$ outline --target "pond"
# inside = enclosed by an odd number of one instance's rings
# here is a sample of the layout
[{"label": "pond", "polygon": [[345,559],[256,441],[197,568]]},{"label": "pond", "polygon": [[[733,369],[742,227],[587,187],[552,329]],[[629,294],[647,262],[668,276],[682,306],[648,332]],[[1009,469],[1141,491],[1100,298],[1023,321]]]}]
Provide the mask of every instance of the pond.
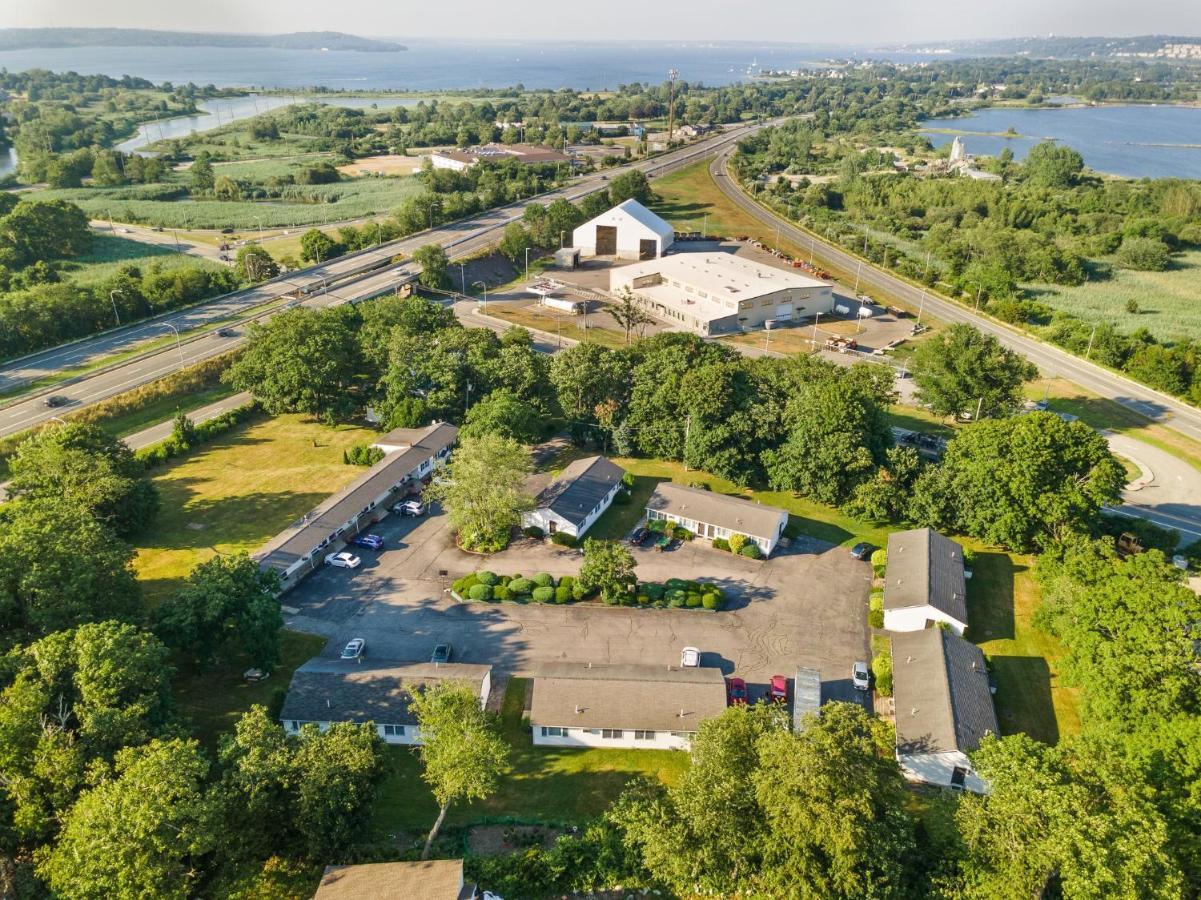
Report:
[{"label": "pond", "polygon": [[[1165,105],[1125,105],[1121,106],[1070,107],[1045,109],[991,108],[958,118],[924,120],[919,127],[940,132],[923,131],[936,147],[952,142],[956,134],[961,135],[968,153],[979,155],[997,155],[1007,146],[1021,160],[1032,146],[1044,140],[1056,140],[1080,152],[1088,166],[1099,172],[1131,178],[1171,177],[1201,179],[1201,108]],[[1004,135],[1009,128],[1016,130],[1016,136]]]}]

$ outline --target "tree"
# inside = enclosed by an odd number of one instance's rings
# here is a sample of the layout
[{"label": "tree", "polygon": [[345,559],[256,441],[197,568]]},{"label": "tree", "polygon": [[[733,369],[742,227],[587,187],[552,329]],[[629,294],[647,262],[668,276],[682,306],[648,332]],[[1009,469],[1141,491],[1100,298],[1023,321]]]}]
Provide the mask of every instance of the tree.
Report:
[{"label": "tree", "polygon": [[543,430],[543,420],[539,410],[507,389],[502,389],[493,392],[470,408],[461,432],[461,437],[477,437],[492,434],[511,439],[521,444],[532,444],[541,437]]},{"label": "tree", "polygon": [[1120,465],[1109,451],[1105,438],[1079,420],[1069,423],[1050,413],[1034,412],[1008,419],[978,422],[961,431],[949,444],[941,465],[927,469],[916,482],[911,513],[919,523],[972,535],[984,541],[1022,550],[1068,532],[1087,532],[1095,525],[1101,506],[1116,502],[1126,478]]},{"label": "tree", "polygon": [[340,254],[341,247],[337,242],[320,230],[313,228],[305,232],[300,238],[301,258],[305,262],[320,263]]},{"label": "tree", "polygon": [[194,161],[189,169],[189,173],[192,192],[202,194],[212,190],[215,182],[215,173],[207,154],[202,154]]},{"label": "tree", "polygon": [[578,420],[589,416],[597,405],[615,396],[623,378],[623,368],[619,359],[612,351],[598,344],[590,343],[581,343],[555,354],[551,362],[549,375],[560,404],[567,415]]},{"label": "tree", "polygon": [[1124,238],[1117,252],[1116,261],[1123,268],[1140,271],[1164,271],[1171,265],[1171,250],[1162,240],[1150,237],[1129,237]]},{"label": "tree", "polygon": [[47,201],[20,201],[0,221],[0,253],[8,247],[12,262],[18,267],[30,265],[39,260],[53,260],[78,256],[91,250],[93,236],[88,223],[88,217],[78,205],[61,200]]},{"label": "tree", "polygon": [[12,479],[7,489],[12,497],[35,499],[60,499],[78,506],[121,535],[126,536],[144,529],[153,521],[159,506],[158,494],[143,465],[124,442],[92,424],[71,423],[43,430],[20,444],[10,463]]},{"label": "tree", "polygon": [[597,540],[589,538],[584,541],[584,558],[578,577],[579,583],[589,591],[600,591],[603,601],[610,604],[616,604],[628,599],[636,584],[635,560],[630,552],[619,542]]},{"label": "tree", "polygon": [[109,530],[77,506],[65,500],[42,499],[10,501],[0,511],[0,629],[0,642],[7,644],[23,638],[35,638],[84,623],[109,619],[131,620],[140,613],[140,588],[131,567],[134,551]]},{"label": "tree", "polygon": [[515,263],[524,257],[527,249],[533,249],[535,244],[529,232],[524,228],[520,222],[515,221],[510,223],[504,228],[499,245],[500,252],[507,258]]},{"label": "tree", "polygon": [[492,718],[481,706],[479,699],[471,687],[462,683],[442,681],[410,695],[410,705],[415,714],[422,739],[419,750],[424,770],[423,779],[429,784],[440,810],[425,843],[421,859],[428,859],[432,845],[452,803],[486,798],[495,790],[497,779],[507,764],[509,751]]},{"label": "tree", "polygon": [[185,898],[196,895],[202,873],[207,869],[209,859],[223,841],[220,798],[205,785],[209,764],[196,742],[177,739],[119,751],[114,771],[85,793],[66,816],[60,840],[38,865],[38,874],[47,881],[56,896],[78,900],[123,897]]},{"label": "tree", "polygon": [[357,335],[362,355],[375,372],[383,373],[387,366],[389,347],[394,335],[398,333],[408,336],[431,335],[443,329],[461,327],[452,309],[415,295],[407,297],[386,296],[356,307],[360,320]]},{"label": "tree", "polygon": [[616,206],[628,199],[633,199],[645,205],[650,203],[654,196],[645,174],[640,170],[634,169],[616,177],[610,182],[609,193],[610,205]]},{"label": "tree", "polygon": [[654,318],[636,301],[629,291],[627,289],[619,295],[617,304],[607,304],[603,310],[623,329],[625,337],[625,343],[629,345],[631,332],[635,330],[644,330],[646,326],[654,322]]},{"label": "tree", "polygon": [[331,423],[350,412],[355,403],[348,392],[360,366],[355,338],[346,318],[338,309],[317,310],[296,308],[277,314],[265,323],[251,326],[244,351],[226,372],[224,379],[237,389],[250,391],[268,413],[305,412]]},{"label": "tree", "polygon": [[994,338],[966,324],[954,324],[943,332],[936,334],[918,346],[911,364],[917,399],[938,415],[951,416],[968,413],[974,417],[978,409],[981,417],[997,417],[1010,414],[1020,402],[1022,384],[1037,376],[1037,368],[1012,351],[1004,347]]},{"label": "tree", "polygon": [[520,524],[522,513],[533,508],[533,498],[525,491],[524,482],[530,471],[529,453],[513,440],[495,434],[463,439],[447,468],[446,476],[432,483],[426,492],[428,499],[442,502],[461,545],[466,549],[485,552],[499,550],[507,544],[511,529]]},{"label": "tree", "polygon": [[910,447],[892,447],[886,453],[885,461],[871,478],[856,486],[850,498],[844,506],[844,510],[854,517],[864,521],[884,523],[901,521],[906,517],[914,484],[922,469],[922,461],[917,451]]},{"label": "tree", "polygon": [[267,250],[258,244],[247,244],[238,249],[235,264],[240,273],[247,281],[255,283],[267,280],[278,276],[280,271],[279,266]]},{"label": "tree", "polygon": [[1029,151],[1023,166],[1023,175],[1026,181],[1039,187],[1058,188],[1067,188],[1075,184],[1083,170],[1084,164],[1082,156],[1071,148],[1052,141],[1045,141],[1035,145]]},{"label": "tree", "polygon": [[448,272],[449,261],[444,249],[439,244],[427,244],[414,251],[412,260],[423,268],[419,276],[421,284],[427,287],[439,289],[444,289],[448,287],[450,282]]},{"label": "tree", "polygon": [[234,650],[244,654],[254,666],[269,673],[279,661],[280,633],[283,623],[276,594],[280,586],[276,572],[263,570],[243,553],[235,556],[217,556],[198,565],[181,588],[156,610],[157,629],[168,645],[191,657],[201,669],[210,667],[221,657],[229,657]]}]

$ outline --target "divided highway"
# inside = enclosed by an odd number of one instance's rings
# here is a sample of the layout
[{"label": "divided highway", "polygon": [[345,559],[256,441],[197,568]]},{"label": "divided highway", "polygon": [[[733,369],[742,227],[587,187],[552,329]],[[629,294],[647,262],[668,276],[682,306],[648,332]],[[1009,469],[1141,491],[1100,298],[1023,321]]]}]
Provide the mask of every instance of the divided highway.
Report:
[{"label": "divided highway", "polygon": [[[116,353],[133,350],[151,338],[171,337],[177,328],[182,340],[124,361],[99,368],[94,373],[71,380],[0,408],[0,436],[10,435],[129,390],[234,348],[244,338],[240,326],[230,338],[211,332],[189,337],[187,331],[252,311],[256,307],[300,292],[305,306],[320,307],[375,297],[410,279],[420,270],[415,264],[396,266],[391,262],[430,242],[440,243],[452,258],[467,257],[496,243],[498,231],[523,214],[524,202],[482,213],[468,221],[453,223],[295,272],[259,286],[149,321],[35,354],[0,367],[0,393],[70,369],[97,364]],[[574,201],[607,187],[608,179],[635,168],[651,176],[664,174],[726,148],[761,125],[747,125],[655,158],[587,177],[536,199],[544,204],[560,197]],[[70,398],[67,406],[48,409],[43,398],[52,393]],[[275,309],[263,313],[262,319],[274,313]]]}]

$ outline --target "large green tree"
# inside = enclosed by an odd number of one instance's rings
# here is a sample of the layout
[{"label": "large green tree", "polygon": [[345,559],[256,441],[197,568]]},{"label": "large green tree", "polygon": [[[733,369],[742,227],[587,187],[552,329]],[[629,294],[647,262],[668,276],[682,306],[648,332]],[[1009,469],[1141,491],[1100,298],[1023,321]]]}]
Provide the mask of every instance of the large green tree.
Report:
[{"label": "large green tree", "polygon": [[1038,187],[1053,188],[1068,188],[1075,184],[1084,168],[1084,160],[1080,153],[1067,146],[1051,141],[1044,141],[1030,148],[1022,168],[1022,177],[1028,182]]},{"label": "large green tree", "polygon": [[539,410],[507,389],[501,389],[493,392],[471,407],[461,432],[461,437],[477,437],[493,434],[512,439],[522,444],[534,444],[543,434],[544,421]]},{"label": "large green tree", "polygon": [[440,501],[446,508],[449,521],[464,549],[480,551],[496,551],[506,546],[511,529],[520,524],[521,514],[533,507],[533,499],[523,486],[531,468],[529,453],[513,440],[495,434],[463,439],[447,467],[446,475],[432,483],[426,492],[427,499]]},{"label": "large green tree", "polygon": [[449,287],[450,281],[448,271],[449,261],[445,251],[441,245],[431,243],[418,248],[413,254],[413,261],[423,268],[419,276],[421,284],[427,287],[442,289]]},{"label": "large green tree", "polygon": [[300,245],[301,259],[306,262],[313,263],[320,263],[339,255],[342,249],[338,242],[323,232],[317,229],[310,229],[301,236]]},{"label": "large green tree", "polygon": [[224,376],[230,385],[252,393],[257,401],[270,413],[301,412],[311,414],[331,423],[354,409],[354,400],[349,392],[361,365],[353,332],[346,315],[336,309],[316,310],[297,308],[277,314],[264,324],[251,326],[244,351]]},{"label": "large green tree", "polygon": [[996,339],[966,324],[955,324],[919,344],[911,364],[917,399],[940,416],[980,413],[980,417],[999,417],[1012,413],[1019,403],[1023,384],[1037,376],[1037,367],[1003,346]]},{"label": "large green tree", "polygon": [[1060,534],[1089,531],[1096,523],[1101,507],[1117,500],[1125,475],[1120,465],[1110,453],[1105,438],[1079,420],[1069,423],[1050,413],[1036,412],[1007,419],[978,422],[961,431],[949,444],[941,465],[927,469],[915,484],[912,514],[921,523],[966,534],[1013,549],[1026,549]]},{"label": "large green tree", "polygon": [[423,690],[412,693],[410,703],[416,716],[421,735],[419,754],[423,765],[423,778],[430,787],[440,811],[428,835],[421,858],[428,859],[432,845],[452,803],[486,798],[495,790],[497,780],[508,762],[509,748],[500,736],[495,720],[482,707],[474,690],[467,684],[443,681]]},{"label": "large green tree", "polygon": [[619,395],[624,376],[621,358],[600,344],[588,342],[578,344],[555,354],[551,362],[549,375],[564,413],[577,420],[591,420],[593,412],[598,405]]},{"label": "large green tree", "polygon": [[619,542],[586,538],[583,547],[584,557],[579,573],[578,579],[581,585],[590,591],[599,591],[605,603],[616,604],[628,599],[636,584],[635,561],[631,553]]},{"label": "large green tree", "polygon": [[609,187],[609,198],[611,205],[615,206],[629,199],[633,199],[645,205],[650,203],[654,196],[646,176],[642,171],[634,169],[626,172],[613,178]]}]

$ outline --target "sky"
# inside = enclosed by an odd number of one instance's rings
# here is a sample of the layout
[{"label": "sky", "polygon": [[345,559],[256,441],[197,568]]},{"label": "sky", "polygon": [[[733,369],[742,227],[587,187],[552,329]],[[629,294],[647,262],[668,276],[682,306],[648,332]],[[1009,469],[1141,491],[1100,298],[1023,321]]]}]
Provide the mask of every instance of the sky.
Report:
[{"label": "sky", "polygon": [[155,0],[0,0],[0,27],[133,27],[200,31],[277,32],[329,30],[399,40],[438,37],[485,39],[573,38],[663,40],[741,40],[765,42],[865,44],[1044,34],[1076,35],[1201,34],[1201,4],[1195,0],[1047,0],[781,0],[754,0],[748,4],[727,0],[606,0],[587,4],[570,0],[453,0],[445,8],[406,0],[357,0],[344,6],[324,0],[205,0],[199,3]]}]

